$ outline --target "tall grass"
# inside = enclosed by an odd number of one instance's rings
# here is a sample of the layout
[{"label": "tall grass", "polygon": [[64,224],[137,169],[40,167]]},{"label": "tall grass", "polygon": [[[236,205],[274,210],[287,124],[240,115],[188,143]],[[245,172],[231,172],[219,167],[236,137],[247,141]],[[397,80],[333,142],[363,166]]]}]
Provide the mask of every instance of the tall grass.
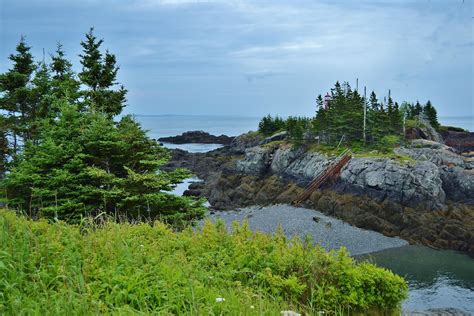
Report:
[{"label": "tall grass", "polygon": [[175,232],[160,222],[137,224],[120,224],[108,222],[99,227],[87,222],[73,226],[61,222],[49,223],[44,220],[32,221],[6,210],[0,210],[0,314],[76,315],[106,313],[128,314],[145,313],[187,315],[279,315],[280,311],[289,309],[313,315],[323,310],[330,314],[338,314],[377,307],[381,310],[396,308],[407,293],[406,281],[392,273],[368,263],[355,263],[344,250],[329,253],[320,248],[296,239],[286,240],[282,232],[272,235],[251,232],[246,225],[235,225],[232,232],[227,232],[223,224],[206,223],[202,229]]}]

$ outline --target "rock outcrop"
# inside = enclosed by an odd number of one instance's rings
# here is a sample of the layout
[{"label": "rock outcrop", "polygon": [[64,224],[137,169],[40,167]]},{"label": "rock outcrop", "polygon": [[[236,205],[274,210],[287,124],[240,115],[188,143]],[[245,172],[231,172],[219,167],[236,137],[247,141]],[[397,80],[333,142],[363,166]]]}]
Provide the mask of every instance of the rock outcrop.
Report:
[{"label": "rock outcrop", "polygon": [[230,145],[230,151],[235,154],[241,154],[245,153],[246,149],[259,145],[263,139],[263,137],[259,134],[254,132],[250,132],[238,136],[234,138]]},{"label": "rock outcrop", "polygon": [[[327,183],[306,201],[305,206],[339,218],[358,227],[374,230],[389,236],[399,236],[413,243],[420,243],[431,247],[464,251],[474,254],[474,172],[472,162],[447,145],[427,140],[416,140],[405,147],[395,150],[401,159],[354,157],[343,169],[337,181]],[[301,147],[294,147],[281,142],[272,142],[262,145],[264,139],[253,132],[235,138],[231,145],[208,153],[191,153],[175,150],[169,168],[182,167],[189,168],[205,181],[190,186],[187,195],[206,197],[213,208],[225,210],[254,205],[265,205],[279,203],[291,203],[303,190],[304,186],[331,163],[335,157]]]},{"label": "rock outcrop", "polygon": [[230,137],[225,135],[215,136],[203,131],[189,131],[177,136],[168,137],[164,137],[157,139],[161,142],[166,142],[176,144],[196,143],[209,144],[216,144],[229,145],[235,137]]},{"label": "rock outcrop", "polygon": [[[473,177],[468,171],[472,166],[461,156],[456,154],[448,147],[442,144],[424,141],[422,148],[418,141],[410,148],[398,149],[398,153],[411,157],[413,161],[398,161],[386,158],[355,158],[351,160],[341,173],[340,180],[337,184],[337,189],[343,192],[369,196],[381,200],[388,199],[401,205],[414,207],[420,205],[430,209],[436,209],[445,205],[447,197],[455,201],[468,201],[469,194],[474,195],[472,188]],[[276,175],[287,181],[293,181],[303,186],[307,184],[330,164],[333,158],[317,152],[306,151],[301,148],[294,148],[290,146],[279,145],[247,148],[245,158],[237,161],[236,168],[238,172],[256,176],[265,176]]]},{"label": "rock outcrop", "polygon": [[460,129],[448,127],[446,130],[441,132],[441,134],[444,140],[445,144],[451,147],[456,149],[460,153],[470,152],[474,152],[474,132],[461,131]]},{"label": "rock outcrop", "polygon": [[428,120],[422,115],[421,115],[416,118],[417,122],[417,127],[408,128],[405,134],[406,138],[411,140],[416,139],[424,139],[429,140],[440,143],[443,143],[443,137],[437,132],[435,128],[433,128]]}]

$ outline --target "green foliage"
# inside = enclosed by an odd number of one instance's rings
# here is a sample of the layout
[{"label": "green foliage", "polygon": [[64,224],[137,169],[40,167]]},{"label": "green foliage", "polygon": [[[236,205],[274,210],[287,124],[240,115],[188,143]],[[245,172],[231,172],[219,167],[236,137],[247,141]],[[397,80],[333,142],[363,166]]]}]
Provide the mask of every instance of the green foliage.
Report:
[{"label": "green foliage", "polygon": [[188,172],[179,169],[168,173],[157,169],[168,161],[169,153],[155,141],[147,137],[145,133],[133,119],[127,116],[116,124],[103,113],[81,113],[75,106],[65,103],[60,106],[60,116],[54,121],[48,123],[42,130],[39,144],[27,143],[25,149],[4,181],[4,187],[8,205],[28,214],[75,221],[86,215],[104,212],[120,216],[155,218],[159,217],[168,222],[176,224],[199,217],[203,215],[202,203],[188,198],[172,196],[163,192],[171,190],[173,186],[189,176]]},{"label": "green foliage", "polygon": [[464,129],[459,127],[447,126],[442,126],[440,125],[438,129],[439,132],[445,132],[449,131],[460,132],[466,132],[468,131]]},{"label": "green foliage", "polygon": [[382,150],[384,152],[391,152],[396,145],[399,145],[401,141],[399,136],[395,135],[385,135],[378,143],[378,149]]},{"label": "green foliage", "polygon": [[120,114],[124,106],[126,91],[122,85],[116,90],[112,89],[117,85],[116,78],[119,68],[116,64],[116,57],[107,50],[103,56],[100,50],[103,40],[98,40],[93,33],[93,27],[86,35],[86,40],[80,43],[84,51],[80,56],[81,58],[82,70],[79,74],[82,83],[89,88],[83,92],[85,97],[85,104],[89,109],[107,114],[110,117]]},{"label": "green foliage", "polygon": [[285,131],[288,133],[288,137],[296,142],[300,142],[303,140],[305,132],[309,130],[311,125],[311,119],[304,117],[296,117],[290,116],[285,120],[277,116],[273,118],[271,115],[266,115],[259,123],[259,132],[265,136],[270,136],[278,132]]},{"label": "green foliage", "polygon": [[33,107],[31,100],[31,90],[30,79],[36,67],[34,63],[33,57],[30,51],[31,47],[27,46],[24,36],[20,40],[16,48],[16,54],[10,54],[9,59],[13,62],[12,66],[6,73],[0,74],[0,111],[4,116],[3,122],[8,133],[13,138],[11,151],[14,156],[19,152],[19,138],[28,138],[30,135],[30,126]]},{"label": "green foliage", "polygon": [[281,118],[277,116],[274,118],[270,115],[268,114],[267,116],[263,117],[258,126],[258,131],[265,136],[270,136],[276,133],[285,129],[285,121]]},{"label": "green foliage", "polygon": [[[103,213],[112,214],[117,218],[158,218],[178,226],[203,215],[202,201],[167,194],[173,186],[189,176],[189,172],[180,169],[170,172],[164,172],[159,169],[169,159],[169,153],[150,138],[132,118],[126,116],[118,122],[113,121],[114,116],[121,113],[125,100],[126,90],[122,87],[115,89],[118,69],[114,55],[107,51],[103,55],[100,49],[103,40],[97,40],[91,29],[82,43],[83,51],[81,62],[83,67],[78,80],[59,43],[49,65],[44,60],[36,66],[23,37],[16,49],[16,54],[11,56],[12,68],[0,76],[0,198],[8,205],[32,216],[39,216],[76,222],[83,216]],[[83,91],[79,90],[82,84],[87,88]]]},{"label": "green foliage", "polygon": [[[80,96],[80,83],[72,69],[72,63],[65,58],[65,52],[63,51],[61,43],[57,43],[57,48],[54,55],[50,56],[52,60],[50,66],[52,74],[51,87],[52,91],[51,92],[55,99],[66,99],[69,103],[74,104],[78,103],[78,100]],[[57,114],[57,109],[52,109],[51,114]]]},{"label": "green foliage", "polygon": [[[229,234],[222,223],[214,224],[206,223],[202,229],[174,232],[159,222],[135,225],[106,222],[101,228],[85,219],[79,226],[70,226],[60,222],[50,224],[43,220],[37,221],[27,220],[5,210],[0,210],[0,314],[127,314],[146,313],[186,315],[230,314],[243,315],[277,315],[282,310],[290,309],[306,314],[317,314],[320,310],[330,314],[374,308],[384,311],[396,308],[407,295],[407,286],[404,280],[391,272],[368,263],[357,263],[343,250],[330,253],[297,239],[287,240],[281,231],[274,236],[249,231],[247,224],[234,226]],[[220,303],[216,298],[224,298]]]},{"label": "green foliage", "polygon": [[430,123],[433,128],[438,129],[440,125],[437,118],[437,112],[433,105],[432,105],[431,101],[428,100],[428,101],[424,107],[423,108],[423,113]]},{"label": "green foliage", "polygon": [[8,158],[10,149],[9,150],[9,145],[7,135],[8,131],[6,119],[3,115],[0,114],[0,180],[3,179],[7,169]]}]

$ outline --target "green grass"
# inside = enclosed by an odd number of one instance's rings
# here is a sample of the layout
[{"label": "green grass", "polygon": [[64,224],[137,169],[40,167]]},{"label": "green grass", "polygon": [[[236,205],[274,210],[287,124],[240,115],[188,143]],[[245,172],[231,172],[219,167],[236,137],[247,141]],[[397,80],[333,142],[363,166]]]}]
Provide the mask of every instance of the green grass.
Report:
[{"label": "green grass", "polygon": [[322,153],[329,156],[336,156],[340,155],[343,151],[347,149],[351,149],[355,157],[364,158],[381,158],[390,159],[399,162],[414,162],[415,160],[408,156],[395,153],[392,149],[386,149],[382,150],[374,146],[361,146],[357,144],[353,146],[341,146],[340,148],[336,148],[336,146],[332,146],[320,144],[310,144],[309,149],[310,151]]},{"label": "green grass", "polygon": [[[279,315],[281,310],[289,309],[311,314],[324,310],[329,314],[346,314],[350,310],[389,310],[397,307],[407,294],[407,285],[403,279],[386,270],[367,263],[356,263],[344,250],[329,253],[320,248],[298,240],[287,240],[281,232],[271,236],[260,233],[252,233],[245,224],[241,226],[235,225],[232,232],[227,232],[222,224],[207,224],[200,230],[187,229],[176,233],[160,222],[135,224],[106,222],[99,227],[88,220],[73,226],[61,222],[49,223],[44,220],[32,221],[6,210],[0,210],[0,314],[5,315],[78,315],[103,313],[124,314],[151,313],[165,315]],[[215,298],[225,298],[221,303]]]},{"label": "green grass", "polygon": [[279,146],[286,145],[293,146],[292,144],[284,140],[280,140],[278,141],[274,141],[261,145],[264,148],[270,148],[275,146]]},{"label": "green grass", "polygon": [[468,132],[468,131],[464,129],[459,127],[447,126],[440,125],[438,129],[436,130],[439,132],[445,132],[449,131],[460,132]]}]

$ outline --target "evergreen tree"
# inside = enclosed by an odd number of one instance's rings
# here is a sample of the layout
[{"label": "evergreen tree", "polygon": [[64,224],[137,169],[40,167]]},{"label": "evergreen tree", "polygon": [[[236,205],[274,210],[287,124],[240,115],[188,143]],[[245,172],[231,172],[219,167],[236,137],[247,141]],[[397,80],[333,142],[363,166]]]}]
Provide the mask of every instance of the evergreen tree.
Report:
[{"label": "evergreen tree", "polygon": [[369,97],[369,106],[367,110],[367,140],[373,141],[379,138],[380,130],[379,109],[380,105],[379,105],[377,97],[374,91],[372,91]]},{"label": "evergreen tree", "polygon": [[431,102],[431,101],[428,100],[426,104],[423,108],[423,113],[426,117],[430,123],[434,128],[439,128],[440,125],[437,118],[437,112],[435,108],[433,106]]},{"label": "evergreen tree", "polygon": [[98,40],[93,33],[93,27],[86,35],[86,40],[80,43],[84,51],[80,56],[81,58],[82,70],[79,74],[82,83],[89,88],[84,92],[85,102],[85,106],[91,110],[101,112],[106,114],[110,117],[120,114],[124,106],[126,91],[122,85],[116,91],[114,88],[117,84],[116,78],[119,68],[116,64],[116,57],[107,50],[103,56],[100,50],[103,40]]},{"label": "evergreen tree", "polygon": [[422,106],[419,102],[420,101],[417,101],[413,109],[412,114],[413,117],[420,115],[423,111],[423,107]]},{"label": "evergreen tree", "polygon": [[113,215],[119,215],[137,218],[144,216],[148,218],[158,218],[174,224],[201,217],[203,213],[202,203],[190,198],[174,196],[167,193],[177,183],[189,176],[188,172],[178,169],[171,172],[165,172],[159,169],[169,158],[169,153],[154,140],[147,137],[145,133],[135,121],[129,117],[124,117],[119,123],[115,123],[104,114],[95,112],[82,113],[75,107],[62,100],[61,111],[57,120],[47,122],[47,128],[41,129],[41,142],[37,145],[27,143],[24,151],[18,161],[4,181],[4,185],[9,205],[28,214],[62,219],[74,222],[82,216],[95,215],[104,212]]},{"label": "evergreen tree", "polygon": [[4,123],[7,127],[8,133],[12,135],[13,141],[12,153],[14,157],[18,152],[19,142],[19,138],[28,138],[28,128],[27,124],[31,108],[30,99],[31,90],[29,86],[30,79],[35,67],[32,54],[30,52],[31,47],[27,46],[23,35],[16,47],[16,54],[12,54],[8,57],[13,63],[12,68],[5,73],[0,75],[0,111],[6,113],[6,119]]},{"label": "evergreen tree", "polygon": [[[62,48],[62,44],[58,42],[55,54],[51,56],[52,61],[50,66],[52,74],[52,92],[53,96],[57,99],[61,99],[66,98],[69,103],[76,104],[80,96],[79,90],[80,88],[80,83],[77,79],[72,69],[72,63],[66,59],[65,54]],[[58,109],[54,109],[56,113]]]},{"label": "evergreen tree", "polygon": [[8,135],[8,129],[7,131],[8,126],[6,117],[4,115],[0,114],[0,179],[1,181],[4,177],[7,170],[7,165],[9,154],[10,149],[9,147],[7,135]]},{"label": "evergreen tree", "polygon": [[387,134],[394,134],[395,132],[395,125],[398,118],[397,119],[397,114],[395,110],[395,106],[392,98],[389,96],[387,104],[387,118],[386,127],[385,129]]},{"label": "evergreen tree", "polygon": [[394,104],[394,108],[393,113],[394,111],[392,118],[391,123],[393,127],[395,134],[402,134],[403,130],[403,112],[401,112],[399,104],[396,101]]},{"label": "evergreen tree", "polygon": [[31,92],[30,109],[26,122],[27,129],[26,130],[27,136],[25,139],[35,142],[37,141],[39,130],[42,120],[51,115],[50,105],[52,104],[51,87],[51,80],[49,70],[45,62],[39,63],[36,71],[34,77],[31,82],[32,86]]}]

